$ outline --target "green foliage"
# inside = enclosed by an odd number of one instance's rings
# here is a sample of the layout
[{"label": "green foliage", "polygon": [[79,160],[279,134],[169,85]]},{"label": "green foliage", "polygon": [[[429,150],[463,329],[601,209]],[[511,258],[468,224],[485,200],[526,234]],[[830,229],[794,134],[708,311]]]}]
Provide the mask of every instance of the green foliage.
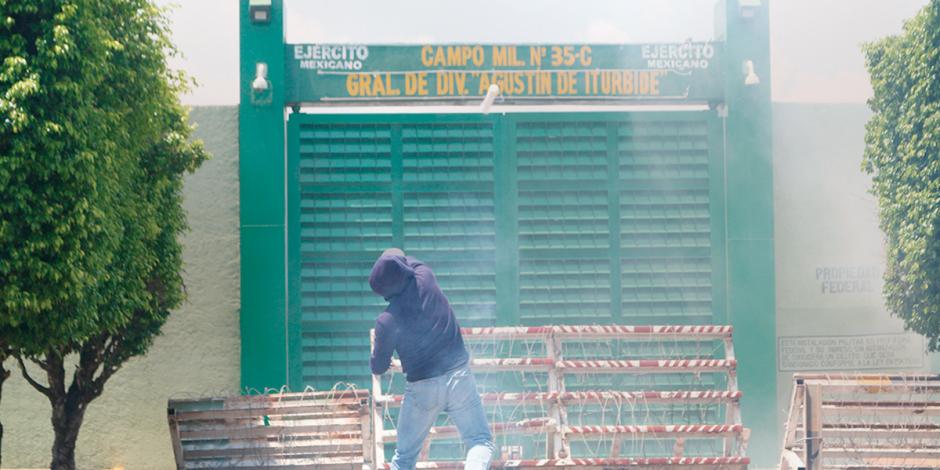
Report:
[{"label": "green foliage", "polygon": [[932,0],[916,17],[907,22],[901,35],[889,37],[864,47],[875,96],[868,102],[875,114],[867,125],[866,146],[863,168],[873,176],[873,192],[879,199],[881,226],[887,238],[888,268],[885,274],[885,297],[889,310],[904,320],[907,328],[927,336],[931,351],[940,350],[940,0]]},{"label": "green foliage", "polygon": [[[187,113],[177,98],[189,86],[184,75],[168,69],[167,57],[175,54],[163,13],[147,0],[0,0],[0,265],[0,348],[16,356],[26,380],[50,400],[55,438],[52,469],[74,469],[74,447],[87,404],[102,393],[104,384],[128,358],[145,353],[172,310],[184,301],[179,236],[186,226],[181,197],[184,174],[195,170],[207,156],[200,143],[191,142]],[[31,360],[45,371],[46,386],[27,374],[23,359]],[[66,379],[66,368],[74,371],[70,384]]]},{"label": "green foliage", "polygon": [[186,226],[180,203],[183,173],[194,170],[206,156],[200,144],[190,143],[186,112],[176,96],[188,86],[183,76],[168,69],[165,57],[174,53],[162,13],[145,0],[0,0],[0,173],[0,330],[11,345],[26,355],[42,354],[52,347],[67,352],[101,331],[116,332],[135,322],[134,337],[131,354],[142,353],[170,310],[182,301],[181,260],[177,236]]},{"label": "green foliage", "polygon": [[7,340],[33,352],[44,350],[49,340],[85,336],[95,328],[97,313],[92,296],[99,282],[98,275],[110,264],[117,245],[119,224],[107,215],[117,201],[116,156],[100,150],[114,119],[106,110],[92,106],[96,91],[104,86],[101,71],[107,68],[108,47],[102,43],[107,34],[98,23],[82,18],[82,10],[75,3],[58,6],[53,2],[16,2],[5,0],[0,3],[0,93],[0,236],[0,326],[16,333],[4,335]]}]

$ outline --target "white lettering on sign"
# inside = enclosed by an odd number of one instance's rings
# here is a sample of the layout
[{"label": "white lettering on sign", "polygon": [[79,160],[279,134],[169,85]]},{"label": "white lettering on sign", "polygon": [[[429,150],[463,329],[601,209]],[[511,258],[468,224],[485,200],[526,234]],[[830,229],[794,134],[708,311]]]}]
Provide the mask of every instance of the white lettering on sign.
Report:
[{"label": "white lettering on sign", "polygon": [[832,372],[845,371],[888,369],[918,369],[924,366],[925,349],[922,336],[901,333],[897,334],[847,336],[778,337],[778,365],[780,371],[828,371]]},{"label": "white lettering on sign", "polygon": [[707,69],[716,52],[712,43],[697,43],[687,42],[680,44],[666,44],[644,45],[641,50],[642,57],[646,62],[648,67],[652,69],[663,69],[681,71],[697,69]]},{"label": "white lettering on sign", "polygon": [[294,45],[294,59],[298,61],[301,69],[340,70],[361,70],[364,62],[369,56],[368,46],[326,45]]}]

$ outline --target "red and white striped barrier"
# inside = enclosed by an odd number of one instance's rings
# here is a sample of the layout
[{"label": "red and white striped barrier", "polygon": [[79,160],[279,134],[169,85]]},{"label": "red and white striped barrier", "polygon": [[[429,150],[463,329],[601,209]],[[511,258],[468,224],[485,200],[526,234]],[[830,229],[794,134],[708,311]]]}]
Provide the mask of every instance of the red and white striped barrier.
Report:
[{"label": "red and white striped barrier", "polygon": [[[749,461],[744,454],[749,432],[741,423],[740,408],[741,392],[737,389],[735,356],[732,341],[733,327],[717,325],[673,326],[590,325],[586,326],[535,326],[462,328],[464,340],[490,355],[511,354],[521,355],[535,351],[545,357],[472,358],[470,365],[473,371],[486,374],[481,383],[500,383],[499,373],[521,374],[526,387],[538,386],[537,392],[493,392],[481,394],[481,400],[492,410],[501,410],[503,404],[517,405],[521,416],[545,416],[516,422],[492,422],[491,427],[495,434],[545,434],[544,459],[505,460],[494,464],[492,468],[519,469],[549,467],[556,469],[607,470],[630,466],[654,468],[678,467],[697,470],[746,469]],[[669,384],[718,384],[724,389],[702,390],[589,390],[567,391],[566,386],[584,386],[584,375],[598,375],[597,383],[624,384],[658,384],[660,379],[621,379],[618,375],[647,376],[665,373],[684,379]],[[373,379],[374,408],[373,412],[375,456],[380,469],[384,464],[385,444],[397,441],[396,431],[384,427],[393,415],[383,410],[402,406],[405,397],[383,393],[381,379]],[[644,447],[625,444],[631,440],[651,439],[672,448],[673,457],[652,458],[621,458],[621,447],[635,451]],[[688,458],[683,455],[686,439],[711,441],[713,455]],[[663,350],[659,358],[631,359],[619,345],[619,341],[642,341],[643,357],[649,357],[651,351]],[[426,462],[429,451],[429,443],[422,451],[418,468],[462,468],[463,462]],[[431,427],[428,441],[453,438],[459,435],[454,426]],[[566,358],[567,353],[587,355],[589,351],[621,356],[592,359]],[[602,425],[585,425],[585,417],[597,413],[598,408],[611,417],[601,419]],[[592,457],[576,454],[587,449],[607,449],[597,458],[570,458],[573,446],[577,457]],[[717,418],[718,422],[690,423],[685,412],[702,420]],[[401,372],[401,364],[396,359],[390,368],[392,372]],[[687,358],[670,358],[667,350],[673,350]],[[723,347],[725,357],[716,359],[713,353]],[[702,378],[706,373],[722,377],[714,381]],[[664,346],[650,348],[647,343],[659,342]],[[682,424],[669,424],[672,419],[681,420]],[[521,450],[509,450],[515,458]],[[610,442],[606,447],[592,444]],[[696,455],[703,455],[696,444]],[[641,416],[656,416],[655,421]]]},{"label": "red and white striped barrier", "polygon": [[[609,425],[607,426],[566,426],[560,429],[566,434],[577,435],[615,435],[626,434],[645,435],[649,438],[677,437],[688,438],[726,436],[741,434],[744,429],[742,425]],[[495,434],[514,433],[543,433],[557,428],[556,423],[551,418],[538,418],[512,423],[490,423],[491,429]],[[438,426],[430,429],[428,438],[437,439],[453,437],[459,435],[458,429],[454,426]],[[393,429],[384,433],[384,442],[395,442],[398,434]]]},{"label": "red and white striped barrier", "polygon": [[[511,393],[481,393],[481,398],[484,403],[542,403],[559,401],[567,403],[639,402],[646,403],[683,403],[692,404],[723,403],[736,401],[740,399],[742,395],[740,391],[708,390],[704,391],[645,391],[639,392],[615,391],[555,392]],[[376,401],[383,404],[400,405],[403,400],[403,395],[385,395]]]},{"label": "red and white striped barrier", "polygon": [[672,339],[676,338],[709,340],[730,338],[733,332],[733,327],[724,325],[695,325],[691,326],[673,325],[652,326],[648,325],[588,325],[584,326],[568,325],[558,326],[500,327],[486,327],[464,328],[461,331],[465,338],[470,341],[483,339],[490,340],[531,337],[546,337],[550,335],[561,338],[603,339],[608,338],[628,339],[632,337],[649,338],[661,336]]},{"label": "red and white striped barrier", "polygon": [[498,340],[530,336],[530,337],[547,336],[553,331],[553,327],[549,326],[534,326],[532,327],[486,327],[462,328],[461,332],[465,340],[478,340],[482,338],[489,340]]},{"label": "red and white striped barrier", "polygon": [[557,367],[570,370],[574,373],[581,372],[596,372],[600,370],[658,372],[673,372],[677,370],[692,372],[727,371],[735,369],[736,365],[736,360],[704,360],[693,359],[689,360],[567,360],[558,362]]},{"label": "red and white striped barrier", "polygon": [[[608,371],[628,371],[659,372],[666,373],[679,371],[688,372],[709,372],[734,370],[737,364],[735,360],[578,360],[556,361],[550,358],[510,358],[502,359],[476,358],[471,360],[471,368],[480,371],[547,371],[554,368],[565,369],[573,373],[586,373]],[[390,368],[396,372],[401,372],[401,363],[397,360],[393,360]]]},{"label": "red and white striped barrier", "polygon": [[683,338],[690,338],[706,340],[730,338],[733,332],[732,326],[712,325],[682,326],[678,325],[655,326],[600,325],[591,326],[556,326],[552,327],[555,336],[565,338],[573,337],[586,338],[620,338],[636,336],[645,338],[662,336],[666,339]]},{"label": "red and white striped barrier", "polygon": [[597,426],[569,426],[565,428],[565,432],[571,434],[591,435],[604,434],[648,434],[661,436],[684,437],[702,437],[718,435],[727,435],[740,434],[744,429],[742,425],[708,425],[696,424],[694,425],[619,425]]},{"label": "red and white striped barrier", "polygon": [[[555,360],[548,358],[504,358],[500,359],[484,358],[475,358],[471,360],[471,368],[477,371],[513,371],[523,369],[527,371],[547,371],[555,367]],[[402,372],[402,367],[399,360],[393,360],[389,368],[395,372]]]},{"label": "red and white striped barrier", "polygon": [[[490,469],[505,469],[550,468],[558,469],[569,468],[575,468],[582,470],[597,468],[612,469],[627,467],[673,467],[742,468],[747,466],[751,461],[748,457],[732,456],[728,457],[673,457],[651,458],[581,458],[516,460],[496,461],[491,463]],[[462,469],[465,464],[461,461],[450,462],[418,462],[416,469]],[[387,464],[384,468],[391,468]]]},{"label": "red and white striped barrier", "polygon": [[[551,418],[536,418],[517,422],[501,423],[490,423],[491,430],[494,434],[517,433],[529,434],[536,433],[544,433],[556,428],[556,423]],[[456,426],[437,426],[429,429],[429,439],[439,439],[459,436],[459,432]],[[397,433],[394,429],[384,432],[384,442],[393,442],[397,441]]]}]

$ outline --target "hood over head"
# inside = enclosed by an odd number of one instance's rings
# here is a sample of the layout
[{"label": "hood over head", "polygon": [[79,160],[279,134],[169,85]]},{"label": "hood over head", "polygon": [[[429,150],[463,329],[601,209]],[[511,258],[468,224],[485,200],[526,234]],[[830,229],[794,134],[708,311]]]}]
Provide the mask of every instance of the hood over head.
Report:
[{"label": "hood over head", "polygon": [[406,259],[403,255],[382,253],[384,254],[374,263],[369,279],[370,286],[375,293],[387,299],[394,297],[404,291],[415,274],[414,269],[408,265]]}]

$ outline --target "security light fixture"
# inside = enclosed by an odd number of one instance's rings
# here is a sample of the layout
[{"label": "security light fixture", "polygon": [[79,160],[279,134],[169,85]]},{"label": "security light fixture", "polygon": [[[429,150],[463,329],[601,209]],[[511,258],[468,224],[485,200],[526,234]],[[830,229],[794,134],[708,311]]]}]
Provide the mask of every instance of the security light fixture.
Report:
[{"label": "security light fixture", "polygon": [[488,114],[496,98],[500,93],[500,87],[496,84],[491,84],[483,100],[480,105],[480,111],[483,115]]},{"label": "security light fixture", "polygon": [[760,82],[759,76],[755,73],[753,61],[752,60],[748,60],[744,62],[745,84],[747,86],[757,86]]},{"label": "security light fixture", "polygon": [[252,89],[256,92],[262,92],[268,90],[270,86],[270,84],[267,79],[268,71],[267,64],[259,61],[256,65],[256,76],[251,85]]},{"label": "security light fixture", "polygon": [[253,24],[268,24],[271,20],[272,0],[249,0],[249,13],[250,19]]},{"label": "security light fixture", "polygon": [[748,19],[752,18],[756,15],[762,4],[762,0],[738,0],[739,4],[739,10],[741,17]]}]

